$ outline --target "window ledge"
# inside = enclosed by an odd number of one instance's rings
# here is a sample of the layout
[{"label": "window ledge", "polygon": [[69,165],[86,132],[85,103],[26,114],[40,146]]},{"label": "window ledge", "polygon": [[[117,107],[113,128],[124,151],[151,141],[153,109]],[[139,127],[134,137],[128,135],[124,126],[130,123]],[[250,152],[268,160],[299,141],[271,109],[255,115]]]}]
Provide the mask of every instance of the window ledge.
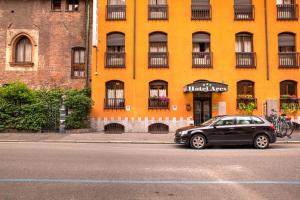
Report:
[{"label": "window ledge", "polygon": [[19,63],[13,62],[11,62],[9,63],[11,67],[33,67],[34,63],[30,62]]}]

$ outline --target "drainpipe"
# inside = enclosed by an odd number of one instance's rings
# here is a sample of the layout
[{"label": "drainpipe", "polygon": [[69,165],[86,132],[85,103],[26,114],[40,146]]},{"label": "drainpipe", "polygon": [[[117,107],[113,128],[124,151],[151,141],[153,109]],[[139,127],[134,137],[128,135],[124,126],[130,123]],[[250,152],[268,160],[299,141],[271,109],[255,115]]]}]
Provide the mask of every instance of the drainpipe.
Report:
[{"label": "drainpipe", "polygon": [[85,58],[86,68],[86,87],[89,88],[89,68],[90,46],[90,28],[90,0],[86,0],[86,33],[85,38],[86,54]]},{"label": "drainpipe", "polygon": [[134,38],[133,53],[133,79],[136,79],[136,0],[134,0],[134,31],[133,29],[134,33]]},{"label": "drainpipe", "polygon": [[266,77],[267,75],[267,80],[270,80],[270,75],[269,60],[269,49],[268,34],[268,22],[267,7],[267,0],[264,0],[264,7],[265,23],[265,33],[266,49],[266,62],[267,72]]}]

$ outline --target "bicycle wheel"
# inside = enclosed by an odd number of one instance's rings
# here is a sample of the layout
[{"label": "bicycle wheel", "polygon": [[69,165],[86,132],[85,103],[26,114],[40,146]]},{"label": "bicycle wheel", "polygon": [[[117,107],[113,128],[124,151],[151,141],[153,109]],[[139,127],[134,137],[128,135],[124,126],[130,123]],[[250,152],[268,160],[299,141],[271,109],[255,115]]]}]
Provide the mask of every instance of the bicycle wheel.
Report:
[{"label": "bicycle wheel", "polygon": [[290,137],[294,131],[295,130],[295,126],[294,123],[289,121],[288,124],[288,128],[289,126],[287,133],[287,135],[286,136],[290,138]]},{"label": "bicycle wheel", "polygon": [[278,125],[279,127],[279,132],[281,136],[282,137],[283,137],[287,136],[288,128],[288,124],[284,121],[280,121]]}]

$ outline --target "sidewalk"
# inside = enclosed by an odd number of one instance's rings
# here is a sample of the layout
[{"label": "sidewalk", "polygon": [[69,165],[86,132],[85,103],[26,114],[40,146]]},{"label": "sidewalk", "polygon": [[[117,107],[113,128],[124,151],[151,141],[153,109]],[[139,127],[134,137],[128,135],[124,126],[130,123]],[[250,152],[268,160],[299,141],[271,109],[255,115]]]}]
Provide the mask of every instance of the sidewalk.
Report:
[{"label": "sidewalk", "polygon": [[[98,133],[69,134],[53,133],[0,133],[0,142],[37,142],[60,143],[122,143],[145,144],[174,144],[174,133],[164,134],[137,133],[110,134]],[[300,131],[294,132],[291,139],[285,138],[278,138],[277,143],[287,143],[294,144],[292,143],[300,144]]]}]

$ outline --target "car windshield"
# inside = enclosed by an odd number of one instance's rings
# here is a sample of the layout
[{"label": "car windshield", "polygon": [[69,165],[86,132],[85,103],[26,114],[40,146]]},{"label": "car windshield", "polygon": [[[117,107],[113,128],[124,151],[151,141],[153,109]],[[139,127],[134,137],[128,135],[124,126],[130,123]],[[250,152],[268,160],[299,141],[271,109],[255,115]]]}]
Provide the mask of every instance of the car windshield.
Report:
[{"label": "car windshield", "polygon": [[221,117],[219,116],[215,116],[217,117],[214,117],[208,120],[201,124],[203,126],[208,126],[215,122],[216,121]]}]

